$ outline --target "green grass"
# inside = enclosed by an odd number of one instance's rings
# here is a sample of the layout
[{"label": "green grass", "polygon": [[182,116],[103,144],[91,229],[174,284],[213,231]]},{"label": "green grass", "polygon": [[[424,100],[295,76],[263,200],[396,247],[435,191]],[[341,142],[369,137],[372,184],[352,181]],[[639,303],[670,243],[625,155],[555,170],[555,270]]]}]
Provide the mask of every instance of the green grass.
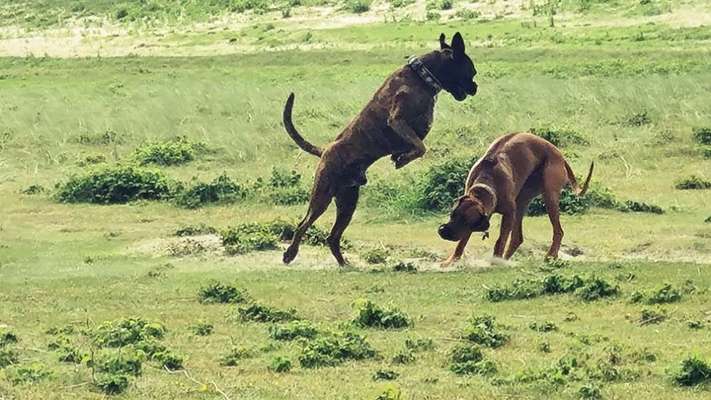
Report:
[{"label": "green grass", "polygon": [[[152,21],[169,28],[163,31],[137,28],[143,22],[111,20],[120,3],[46,0],[0,5],[0,20],[21,27],[21,35],[55,37],[41,29],[74,24],[74,17],[104,16],[128,31],[119,41],[89,34],[83,42],[140,52],[139,43],[158,43],[156,56],[88,57],[0,57],[0,330],[8,329],[20,339],[0,349],[14,365],[0,369],[0,398],[100,398],[87,367],[58,362],[59,354],[46,348],[54,339],[46,330],[73,324],[77,333],[67,334],[80,355],[92,349],[80,331],[122,318],[138,317],[167,327],[161,344],[183,359],[182,364],[197,383],[146,361],[121,398],[222,398],[214,385],[233,399],[374,399],[394,384],[405,398],[576,398],[601,392],[604,398],[707,398],[710,385],[681,389],[672,376],[691,355],[709,363],[710,240],[708,190],[675,190],[675,183],[692,175],[708,180],[711,167],[694,132],[710,127],[711,55],[706,49],[711,28],[652,20],[639,2],[562,2],[554,29],[531,10],[487,22],[469,23],[443,16],[441,24],[412,21],[307,27],[297,19],[311,12],[304,2],[290,19],[270,12],[224,30],[202,31],[195,24],[234,13],[224,1],[157,2]],[[440,94],[425,157],[396,172],[387,159],[373,165],[361,204],[345,237],[352,245],[344,251],[355,266],[339,271],[326,247],[305,246],[292,267],[282,267],[280,249],[227,256],[216,233],[244,223],[299,220],[306,204],[275,205],[260,194],[194,209],[179,208],[170,200],[146,200],[118,205],[64,204],[55,200],[56,186],[93,169],[135,163],[136,150],[148,143],[162,143],[181,136],[210,150],[179,165],[150,165],[175,182],[209,182],[223,174],[248,189],[260,178],[269,183],[275,167],[310,184],[317,160],[299,151],[281,128],[281,110],[289,92],[297,93],[294,122],[309,140],[325,145],[351,120],[387,76],[411,55],[432,49],[440,32],[462,31],[479,71],[477,96],[459,104],[446,93]],[[552,272],[541,261],[550,242],[551,228],[545,215],[524,220],[526,240],[510,265],[489,264],[493,241],[471,240],[463,262],[441,274],[437,265],[454,246],[437,238],[436,229],[447,214],[412,210],[410,199],[382,203],[385,188],[402,192],[435,164],[479,155],[502,133],[544,127],[573,133],[583,141],[562,147],[575,172],[583,174],[592,159],[597,163],[592,185],[609,188],[619,202],[629,200],[662,206],[664,215],[593,209],[585,214],[561,217],[566,234],[562,253],[573,260],[555,273],[598,278],[620,288],[617,296],[585,302],[575,293],[493,303],[484,298],[489,289],[509,285],[516,279],[538,279]],[[315,370],[299,365],[305,338],[280,342],[269,337],[273,324],[241,321],[235,304],[200,304],[198,293],[216,282],[236,288],[246,301],[280,310],[292,310],[322,336],[353,330],[375,349],[379,356]],[[497,349],[483,348],[483,358],[495,366],[496,373],[461,375],[450,372],[451,355],[475,316],[495,316],[497,329],[511,338]],[[393,330],[355,327],[353,303],[362,298],[403,312],[411,326]],[[654,305],[629,301],[635,291],[651,297],[667,283],[682,295],[674,303]],[[382,251],[389,264],[412,263],[418,273],[404,274],[365,261],[375,248]],[[551,377],[572,357],[589,366],[557,381]],[[622,359],[600,377],[597,362],[611,352]],[[639,325],[643,309],[665,314],[660,324]],[[231,348],[245,350],[234,368],[219,365]],[[188,226],[213,227],[197,236],[175,237],[176,230]],[[378,370],[396,372],[388,383],[372,379]],[[540,333],[530,325],[552,322],[559,329]],[[326,230],[335,217],[331,209],[316,225]],[[210,336],[195,335],[197,325],[214,327]],[[416,340],[432,344],[418,351],[405,345]],[[689,329],[689,321],[703,321],[705,328]],[[609,27],[590,23],[604,15]],[[393,357],[415,361],[393,365]],[[466,3],[454,2],[453,13]]]}]

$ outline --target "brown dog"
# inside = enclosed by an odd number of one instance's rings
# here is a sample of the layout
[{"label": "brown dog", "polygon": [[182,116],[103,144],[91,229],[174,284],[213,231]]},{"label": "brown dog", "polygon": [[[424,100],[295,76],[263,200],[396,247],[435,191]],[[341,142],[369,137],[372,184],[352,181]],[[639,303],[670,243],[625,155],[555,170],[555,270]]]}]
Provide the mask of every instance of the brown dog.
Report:
[{"label": "brown dog", "polygon": [[546,258],[557,258],[563,235],[559,217],[559,201],[561,191],[565,185],[570,184],[578,196],[584,195],[588,187],[595,164],[591,163],[588,175],[582,187],[578,186],[576,179],[571,168],[559,150],[548,141],[530,133],[512,133],[497,139],[489,148],[485,154],[471,169],[465,185],[465,194],[458,199],[449,221],[439,227],[439,234],[444,240],[459,241],[454,253],[443,263],[444,267],[460,259],[472,232],[486,232],[489,227],[489,217],[495,212],[502,214],[500,234],[494,248],[494,256],[501,258],[510,235],[511,239],[504,258],[509,259],[523,242],[522,221],[531,200],[542,193],[550,221],[553,226],[553,240]]},{"label": "brown dog", "polygon": [[306,141],[294,127],[291,117],[294,99],[293,93],[288,97],[282,118],[287,132],[302,150],[321,158],[316,171],[307,214],[297,227],[291,244],[283,254],[283,261],[288,264],[296,257],[300,243],[306,231],[327,208],[334,196],[337,208],[337,217],[328,239],[330,249],[340,266],[346,264],[340,249],[340,240],[354,213],[359,195],[359,188],[367,182],[365,172],[373,162],[390,154],[396,168],[400,168],[424,154],[426,150],[423,141],[431,127],[436,96],[443,89],[452,94],[456,100],[463,101],[467,96],[476,94],[477,86],[473,79],[476,74],[474,64],[465,52],[465,45],[461,35],[456,32],[450,46],[445,41],[444,33],[440,35],[440,49],[411,60],[388,77],[359,115],[349,124],[333,142],[324,149],[319,148]]}]

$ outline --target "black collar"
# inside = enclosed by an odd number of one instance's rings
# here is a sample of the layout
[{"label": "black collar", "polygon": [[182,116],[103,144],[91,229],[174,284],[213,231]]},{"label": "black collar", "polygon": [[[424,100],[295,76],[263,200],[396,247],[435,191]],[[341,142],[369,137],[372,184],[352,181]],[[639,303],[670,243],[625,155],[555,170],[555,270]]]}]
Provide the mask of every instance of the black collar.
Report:
[{"label": "black collar", "polygon": [[414,56],[408,60],[408,65],[429,87],[435,91],[435,94],[442,90],[442,84],[431,72],[418,57]]}]

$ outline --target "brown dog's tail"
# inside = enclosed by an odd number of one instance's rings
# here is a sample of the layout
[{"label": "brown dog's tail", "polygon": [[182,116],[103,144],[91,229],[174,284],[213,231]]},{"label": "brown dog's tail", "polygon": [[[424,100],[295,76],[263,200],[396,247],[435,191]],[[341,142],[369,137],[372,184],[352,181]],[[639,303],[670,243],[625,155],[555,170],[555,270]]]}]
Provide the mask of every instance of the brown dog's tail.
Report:
[{"label": "brown dog's tail", "polygon": [[305,140],[295,128],[292,121],[292,112],[294,100],[294,93],[291,93],[286,102],[283,113],[283,122],[286,131],[301,149],[320,158],[322,156],[323,150]]},{"label": "brown dog's tail", "polygon": [[583,196],[587,192],[593,171],[594,167],[594,162],[591,162],[588,174],[582,186],[583,187],[578,186],[577,181],[571,167],[566,160],[565,162],[565,166],[570,184],[574,191],[577,196]]}]

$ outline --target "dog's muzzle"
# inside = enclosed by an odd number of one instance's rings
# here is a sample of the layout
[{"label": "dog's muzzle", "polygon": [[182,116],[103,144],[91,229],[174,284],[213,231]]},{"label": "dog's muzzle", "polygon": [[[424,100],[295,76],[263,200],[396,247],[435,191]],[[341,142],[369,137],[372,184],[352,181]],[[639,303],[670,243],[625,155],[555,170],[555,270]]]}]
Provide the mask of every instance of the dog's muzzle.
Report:
[{"label": "dog's muzzle", "polygon": [[449,227],[445,223],[438,228],[438,233],[441,238],[445,240],[451,241],[455,241],[456,240],[452,237],[452,233]]}]

